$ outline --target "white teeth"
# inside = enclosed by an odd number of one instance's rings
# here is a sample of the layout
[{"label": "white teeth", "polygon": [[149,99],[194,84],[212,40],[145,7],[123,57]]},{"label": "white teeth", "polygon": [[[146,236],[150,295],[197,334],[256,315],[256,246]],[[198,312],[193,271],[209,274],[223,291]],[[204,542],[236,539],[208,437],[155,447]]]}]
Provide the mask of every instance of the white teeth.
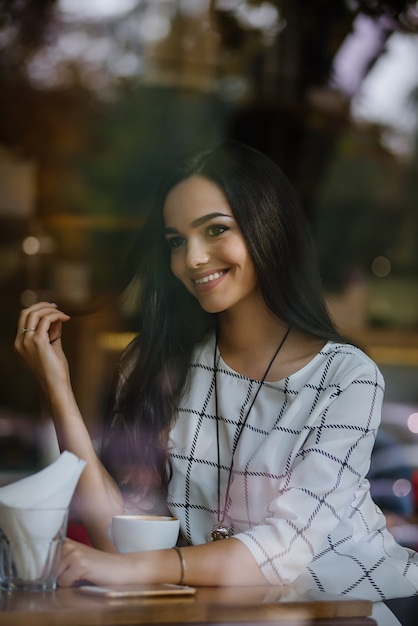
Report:
[{"label": "white teeth", "polygon": [[200,279],[198,279],[194,280],[195,284],[203,284],[217,279],[221,277],[224,273],[224,272],[216,272],[212,274],[211,274]]}]

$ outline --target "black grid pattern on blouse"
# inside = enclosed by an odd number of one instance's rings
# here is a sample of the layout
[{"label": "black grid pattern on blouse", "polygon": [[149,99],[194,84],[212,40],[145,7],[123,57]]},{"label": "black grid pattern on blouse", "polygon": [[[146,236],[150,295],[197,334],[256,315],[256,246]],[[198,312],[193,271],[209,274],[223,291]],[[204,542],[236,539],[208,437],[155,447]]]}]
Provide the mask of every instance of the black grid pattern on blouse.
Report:
[{"label": "black grid pattern on blouse", "polygon": [[[236,519],[228,516],[232,500],[226,503],[227,514],[226,521],[238,532],[244,532],[255,544],[259,555],[264,553],[264,558],[257,558],[262,571],[267,567],[274,572],[277,582],[281,581],[280,560],[292,550],[293,544],[301,539],[308,545],[312,555],[312,560],[307,569],[315,586],[321,591],[327,590],[321,580],[319,563],[330,556],[337,557],[343,568],[345,560],[349,560],[356,565],[357,573],[339,592],[354,595],[356,589],[366,582],[373,588],[376,597],[384,599],[388,592],[380,588],[378,572],[385,560],[392,558],[386,551],[382,529],[375,531],[369,541],[381,541],[380,557],[371,563],[364,564],[357,556],[344,553],[341,548],[352,540],[351,536],[339,537],[337,543],[329,534],[321,551],[316,553],[305,532],[314,522],[319,511],[324,508],[338,520],[338,514],[327,498],[338,487],[342,474],[350,472],[359,478],[360,474],[350,459],[360,441],[371,434],[375,437],[376,424],[375,409],[377,395],[383,393],[383,381],[377,369],[370,367],[370,376],[353,379],[350,384],[367,388],[368,408],[363,412],[362,423],[339,423],[327,422],[327,410],[322,416],[320,421],[315,423],[315,427],[307,427],[307,441],[312,442],[312,446],[300,448],[295,459],[311,454],[322,454],[325,462],[333,463],[338,468],[335,474],[335,483],[327,494],[318,495],[307,485],[305,491],[307,499],[316,503],[303,528],[294,525],[292,538],[284,551],[270,554],[250,529],[259,525],[260,521],[252,519],[249,501],[249,484],[252,478],[282,479],[281,494],[291,487],[292,469],[290,462],[277,469],[277,474],[260,472],[249,467],[251,458],[244,467],[234,467],[234,477],[242,477],[244,484],[242,495],[246,513],[246,519]],[[216,502],[211,506],[206,503],[192,501],[190,496],[194,470],[197,466],[218,467],[215,457],[216,451],[209,458],[199,457],[196,451],[200,436],[208,420],[214,425],[216,417],[213,413],[214,369],[209,363],[192,363],[191,369],[205,372],[209,383],[201,397],[201,404],[198,408],[180,407],[182,415],[194,417],[194,434],[192,444],[186,455],[178,455],[174,450],[171,457],[183,460],[187,465],[184,502],[169,502],[173,508],[185,508],[185,534],[188,541],[192,542],[191,511],[204,510],[216,517]],[[310,380],[303,387],[304,391],[310,390],[311,406],[305,407],[304,413],[308,417],[314,411],[324,392],[329,393],[330,403],[346,391],[338,382],[326,382],[336,360],[353,355],[356,349],[349,346],[336,344],[334,350],[321,353],[326,358],[322,359],[320,368],[314,370]],[[301,431],[281,424],[282,418],[286,411],[289,397],[294,399],[300,392],[292,384],[292,377],[288,377],[280,384],[264,382],[263,387],[274,389],[278,394],[277,415],[273,429],[290,437],[299,435]],[[229,369],[218,366],[218,375],[245,380],[248,384],[248,393],[243,397],[238,419],[223,414],[218,417],[236,429],[232,439],[235,445],[242,422],[258,381],[253,381]],[[342,458],[316,446],[329,430],[351,431],[349,436],[356,435]],[[260,437],[267,437],[271,431],[263,428],[250,419],[245,425],[245,431]],[[411,567],[418,571],[417,557],[413,555],[405,559],[405,576]],[[222,461],[220,467],[226,476],[229,471],[229,465]],[[351,515],[364,515],[359,506],[351,511]],[[367,534],[367,520],[363,517],[362,521]],[[290,527],[293,522],[287,520]]]}]

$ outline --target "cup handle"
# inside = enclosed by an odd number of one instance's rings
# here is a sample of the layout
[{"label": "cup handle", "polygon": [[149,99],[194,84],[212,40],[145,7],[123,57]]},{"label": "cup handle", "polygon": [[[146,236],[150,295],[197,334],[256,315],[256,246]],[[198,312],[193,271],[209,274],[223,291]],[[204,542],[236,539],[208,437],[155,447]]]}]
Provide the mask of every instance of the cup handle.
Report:
[{"label": "cup handle", "polygon": [[109,538],[111,542],[115,545],[114,539],[113,536],[112,524],[109,524],[108,528],[107,529],[107,533]]}]

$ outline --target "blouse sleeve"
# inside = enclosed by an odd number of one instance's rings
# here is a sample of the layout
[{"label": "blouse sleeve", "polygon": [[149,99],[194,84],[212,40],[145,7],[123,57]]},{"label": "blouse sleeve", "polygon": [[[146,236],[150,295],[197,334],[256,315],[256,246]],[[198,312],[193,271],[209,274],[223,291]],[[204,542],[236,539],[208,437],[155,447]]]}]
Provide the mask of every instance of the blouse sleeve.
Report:
[{"label": "blouse sleeve", "polygon": [[[380,421],[384,387],[383,379],[377,367],[370,360],[358,365],[335,387],[335,391],[315,414],[307,415],[306,426],[307,435],[293,457],[293,462],[278,486],[278,497],[270,502],[265,523],[234,536],[249,548],[266,578],[273,584],[290,584],[302,572],[322,548],[326,539],[336,526],[341,523],[354,532],[356,522],[351,526],[353,516],[358,512],[364,499],[368,497],[368,482],[365,478],[368,471],[377,429]],[[360,532],[366,531],[367,523],[362,519]]]}]

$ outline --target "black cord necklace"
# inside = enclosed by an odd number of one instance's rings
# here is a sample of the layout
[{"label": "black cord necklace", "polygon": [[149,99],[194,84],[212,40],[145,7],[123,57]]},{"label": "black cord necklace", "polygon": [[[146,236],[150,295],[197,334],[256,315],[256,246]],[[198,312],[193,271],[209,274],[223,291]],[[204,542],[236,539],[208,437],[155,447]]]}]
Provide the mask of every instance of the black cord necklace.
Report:
[{"label": "black cord necklace", "polygon": [[265,371],[243,421],[237,437],[236,438],[232,452],[227,483],[224,506],[221,511],[220,499],[220,475],[221,471],[220,462],[219,418],[218,411],[217,378],[218,367],[216,362],[217,342],[217,334],[216,336],[213,361],[216,422],[217,456],[217,470],[218,474],[217,479],[217,522],[211,529],[209,537],[210,542],[231,537],[233,533],[231,528],[224,524],[229,494],[232,478],[235,451],[237,450],[238,443],[256,399],[268,374],[272,365],[290,332],[292,326],[289,326]]}]

